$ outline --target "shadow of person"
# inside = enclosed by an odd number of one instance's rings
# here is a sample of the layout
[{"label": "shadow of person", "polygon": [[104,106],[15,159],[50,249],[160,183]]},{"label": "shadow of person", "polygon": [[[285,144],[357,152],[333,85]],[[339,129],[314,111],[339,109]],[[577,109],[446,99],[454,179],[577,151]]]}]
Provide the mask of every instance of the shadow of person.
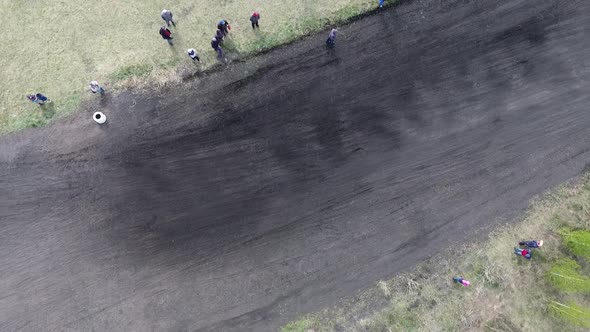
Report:
[{"label": "shadow of person", "polygon": [[[173,61],[179,61],[183,55],[179,48],[174,45],[170,45],[169,49],[171,58],[175,60]],[[176,37],[174,41],[180,43],[181,39],[181,38]]]},{"label": "shadow of person", "polygon": [[54,116],[56,112],[55,108],[55,104],[52,102],[48,103],[47,103],[40,105],[42,116],[46,119],[50,119]]},{"label": "shadow of person", "polygon": [[254,33],[257,38],[260,38],[262,34],[263,33],[259,30],[261,29],[254,29]]},{"label": "shadow of person", "polygon": [[326,48],[326,54],[331,57],[336,57],[336,51],[335,46],[334,44],[330,44],[326,43],[325,50]]},{"label": "shadow of person", "polygon": [[105,92],[104,94],[99,96],[99,105],[104,108],[109,102],[111,100],[111,96],[109,93]]}]

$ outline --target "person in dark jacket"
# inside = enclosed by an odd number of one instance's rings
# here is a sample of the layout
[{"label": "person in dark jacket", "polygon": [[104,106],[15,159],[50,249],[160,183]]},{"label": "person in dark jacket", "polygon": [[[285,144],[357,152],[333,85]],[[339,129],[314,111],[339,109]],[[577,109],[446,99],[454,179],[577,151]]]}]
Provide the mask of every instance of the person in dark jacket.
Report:
[{"label": "person in dark jacket", "polygon": [[46,102],[50,103],[52,101],[41,93],[38,93],[34,95],[27,95],[27,99],[28,99],[32,102],[40,105],[44,105]]},{"label": "person in dark jacket", "polygon": [[255,12],[251,15],[250,19],[252,26],[253,29],[259,28],[259,24],[260,14],[258,12]]},{"label": "person in dark jacket", "polygon": [[216,32],[215,38],[217,39],[220,44],[222,44],[224,39],[224,32],[221,30],[219,28]]},{"label": "person in dark jacket", "polygon": [[531,251],[527,249],[518,248],[514,248],[514,252],[516,255],[525,257],[527,259],[531,259],[532,255]]},{"label": "person in dark jacket", "polygon": [[326,45],[331,48],[335,46],[336,37],[337,31],[337,29],[332,29],[329,34],[328,38],[326,41]]},{"label": "person in dark jacket", "polygon": [[164,39],[171,45],[173,45],[172,39],[174,38],[171,35],[171,31],[167,28],[164,26],[162,26],[159,31],[159,32],[163,39]]},{"label": "person in dark jacket", "polygon": [[542,247],[543,243],[543,240],[533,240],[529,241],[520,241],[519,244],[520,246],[524,246],[528,248],[538,248]]},{"label": "person in dark jacket", "polygon": [[230,29],[231,31],[231,27],[228,21],[226,20],[222,20],[218,22],[217,28],[223,32],[224,36],[226,36],[229,32]]},{"label": "person in dark jacket", "polygon": [[211,46],[218,54],[218,58],[221,59],[223,58],[223,52],[219,42],[217,39],[218,38],[212,38],[211,45]]}]

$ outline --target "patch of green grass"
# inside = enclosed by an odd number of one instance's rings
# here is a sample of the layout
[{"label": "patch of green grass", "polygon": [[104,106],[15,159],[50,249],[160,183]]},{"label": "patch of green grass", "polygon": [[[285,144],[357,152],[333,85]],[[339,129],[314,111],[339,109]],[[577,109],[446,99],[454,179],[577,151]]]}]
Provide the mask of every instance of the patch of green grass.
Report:
[{"label": "patch of green grass", "polygon": [[581,266],[574,260],[567,258],[562,258],[554,263],[548,273],[548,277],[552,285],[561,290],[566,292],[581,293],[585,293],[590,292],[590,278],[589,278],[579,273]]},{"label": "patch of green grass", "polygon": [[63,99],[52,102],[56,114],[63,115],[71,113],[80,103],[82,99],[82,93],[71,92],[73,93],[65,94]]},{"label": "patch of green grass", "polygon": [[410,310],[404,310],[405,308],[400,310],[396,310],[385,315],[385,326],[389,328],[397,330],[410,331],[416,331],[418,327],[419,320],[416,314]]},{"label": "patch of green grass", "polygon": [[308,319],[302,319],[288,324],[281,329],[281,332],[308,332],[308,329],[311,327],[312,321]]},{"label": "patch of green grass", "polygon": [[[588,259],[590,259],[590,231],[585,230],[581,230],[571,231],[567,229],[562,230],[562,234],[566,246],[574,255]],[[578,211],[582,211],[580,208]]]},{"label": "patch of green grass", "polygon": [[[378,0],[348,0],[314,1],[303,0],[281,1],[240,0],[220,2],[207,0],[147,1],[94,1],[73,0],[58,2],[40,2],[35,4],[35,14],[31,16],[30,5],[27,1],[6,1],[0,8],[0,16],[7,17],[18,24],[7,25],[0,46],[0,134],[28,127],[43,125],[48,119],[34,115],[35,109],[25,97],[27,93],[44,93],[56,103],[56,118],[76,109],[69,102],[69,97],[76,94],[79,102],[86,93],[89,80],[98,80],[112,94],[116,88],[143,85],[159,85],[181,81],[179,68],[192,62],[185,53],[187,48],[195,48],[201,57],[201,71],[217,64],[215,53],[210,46],[210,39],[215,33],[217,21],[223,18],[230,21],[232,30],[225,46],[233,56],[247,56],[295,40],[301,36],[335,24],[359,13],[376,8]],[[174,39],[174,47],[169,46],[157,32],[163,22],[159,15],[163,8],[171,9],[178,24],[171,29]],[[252,31],[248,17],[254,10],[261,12],[260,31]],[[40,41],[43,45],[43,56],[38,56]],[[386,1],[390,5],[396,1]]]},{"label": "patch of green grass", "polygon": [[[165,59],[160,61],[158,66],[163,69],[167,69],[174,68],[179,65],[180,61],[178,58],[168,58],[170,59]],[[152,72],[150,68],[149,71],[144,75],[147,75]],[[145,76],[143,75],[138,75],[138,77]]]},{"label": "patch of green grass", "polygon": [[484,324],[484,332],[510,331],[518,331],[520,330],[517,325],[513,323],[510,319],[500,314],[499,316],[489,321]]},{"label": "patch of green grass", "polygon": [[366,5],[361,3],[362,4],[357,4],[342,8],[336,11],[335,16],[335,20],[338,21],[343,21],[361,14],[370,9]]},{"label": "patch of green grass", "polygon": [[[133,78],[142,77],[150,74],[153,69],[153,66],[149,64],[136,64],[134,65],[129,65],[121,68],[114,72],[112,76],[113,80],[117,81],[121,81],[126,80]],[[170,62],[164,62],[160,64],[163,67],[168,67]]]},{"label": "patch of green grass", "polygon": [[260,33],[259,33],[256,39],[252,44],[252,51],[259,52],[270,49],[271,48],[275,45],[279,44],[279,36],[262,32]]},{"label": "patch of green grass", "polygon": [[570,324],[577,325],[583,327],[590,328],[590,310],[577,304],[573,302],[569,302],[568,304],[564,304],[553,300],[549,306],[549,310],[552,314],[561,319],[570,323]]},{"label": "patch of green grass", "polygon": [[487,262],[477,261],[474,266],[472,271],[466,277],[471,280],[475,280],[482,285],[493,288],[497,288],[500,286],[501,278],[498,274],[497,267]]},{"label": "patch of green grass", "polygon": [[49,121],[42,115],[41,111],[37,112],[32,112],[24,114],[16,119],[15,118],[14,126],[21,128],[36,128],[44,125]]},{"label": "patch of green grass", "polygon": [[365,324],[365,329],[369,331],[388,331],[388,329],[395,331],[417,331],[419,320],[416,314],[403,308],[398,308],[386,312],[374,318],[369,322]]}]

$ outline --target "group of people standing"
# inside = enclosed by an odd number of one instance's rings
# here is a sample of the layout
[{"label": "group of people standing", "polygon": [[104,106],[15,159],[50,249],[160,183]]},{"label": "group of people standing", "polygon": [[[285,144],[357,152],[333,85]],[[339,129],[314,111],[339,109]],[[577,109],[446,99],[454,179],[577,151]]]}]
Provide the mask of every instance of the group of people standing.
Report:
[{"label": "group of people standing", "polygon": [[219,59],[223,59],[223,51],[221,47],[225,37],[229,34],[231,27],[227,20],[223,19],[218,22],[215,36],[211,39],[211,46],[217,53]]},{"label": "group of people standing", "polygon": [[[231,28],[230,22],[225,19],[218,21],[217,30],[214,37],[211,40],[211,46],[216,53],[219,59],[223,59],[223,52],[222,45],[224,40],[230,32]],[[173,47],[173,39],[171,30],[169,28],[172,26],[176,27],[176,22],[174,21],[172,11],[165,9],[161,13],[161,17],[165,22],[167,26],[161,26],[159,32],[162,38],[168,42]],[[250,21],[253,29],[259,29],[260,14],[258,12],[254,12],[250,17]],[[187,54],[194,62],[200,62],[199,56],[194,48],[190,48],[187,50]]]},{"label": "group of people standing", "polygon": [[167,41],[169,45],[173,45],[172,39],[173,39],[171,31],[168,29],[171,25],[172,24],[175,28],[176,24],[173,19],[173,15],[172,12],[166,9],[163,9],[161,13],[161,18],[165,21],[167,26],[161,26],[159,33],[162,37],[163,39]]},{"label": "group of people standing", "polygon": [[[211,46],[217,53],[219,59],[223,59],[223,51],[221,47],[225,37],[228,35],[231,28],[230,23],[225,19],[218,22],[217,29],[215,36],[211,39]],[[259,25],[260,15],[258,12],[253,12],[250,18],[251,25],[253,30],[259,29]]]},{"label": "group of people standing", "polygon": [[[222,45],[224,40],[229,33],[231,27],[228,21],[224,19],[218,22],[215,36],[211,40],[211,46],[217,53],[218,59],[223,59],[223,52]],[[159,33],[163,39],[167,41],[169,45],[173,46],[173,38],[171,30],[169,29],[171,26],[176,27],[176,23],[173,18],[173,13],[169,10],[163,9],[161,13],[161,18],[165,21],[166,25],[160,27]],[[43,105],[52,101],[41,93],[36,94],[30,94],[26,96],[30,101],[39,105]],[[89,85],[90,92],[98,93],[103,96],[106,90],[96,81],[91,81]],[[249,18],[253,30],[259,29],[260,12],[254,11]],[[326,45],[330,48],[335,46],[337,30],[333,28],[330,32],[326,41]],[[194,48],[189,48],[187,51],[187,55],[195,62],[200,62],[199,56]],[[379,7],[382,8],[385,0],[379,0]]]},{"label": "group of people standing", "polygon": [[[229,33],[231,26],[227,20],[222,20],[218,22],[216,34],[211,43],[212,48],[218,53],[218,58],[223,59],[223,52],[221,45],[224,39]],[[167,25],[161,26],[159,32],[163,39],[173,46],[173,39],[171,30],[169,28],[172,26],[176,27],[176,23],[173,18],[173,13],[169,10],[163,9],[161,13],[161,17]],[[35,94],[30,94],[26,96],[30,101],[41,106],[52,101],[47,97],[39,92]],[[103,96],[106,90],[96,81],[94,80],[89,83],[89,90],[93,93],[98,93]],[[259,29],[260,14],[255,12],[251,15],[250,19],[253,29]],[[187,50],[188,55],[194,62],[201,62],[199,57],[194,47]]]}]

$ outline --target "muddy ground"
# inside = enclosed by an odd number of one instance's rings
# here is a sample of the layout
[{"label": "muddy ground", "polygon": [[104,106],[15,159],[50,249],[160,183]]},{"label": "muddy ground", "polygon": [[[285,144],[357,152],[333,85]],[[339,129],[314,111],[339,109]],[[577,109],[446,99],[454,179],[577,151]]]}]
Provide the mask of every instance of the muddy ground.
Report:
[{"label": "muddy ground", "polygon": [[[85,105],[80,113],[45,128],[28,130],[0,138],[0,327],[1,331],[270,331],[301,314],[318,310],[400,271],[479,230],[513,220],[521,214],[531,198],[583,172],[590,160],[590,73],[590,1],[513,0],[508,2],[484,0],[415,0],[341,28],[335,51],[324,49],[324,33],[248,61],[234,62],[220,71],[173,87],[149,92],[127,92]],[[99,127],[89,117],[97,109],[107,114],[108,124]]]}]

